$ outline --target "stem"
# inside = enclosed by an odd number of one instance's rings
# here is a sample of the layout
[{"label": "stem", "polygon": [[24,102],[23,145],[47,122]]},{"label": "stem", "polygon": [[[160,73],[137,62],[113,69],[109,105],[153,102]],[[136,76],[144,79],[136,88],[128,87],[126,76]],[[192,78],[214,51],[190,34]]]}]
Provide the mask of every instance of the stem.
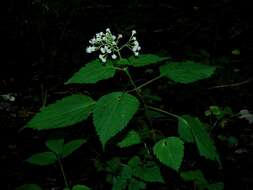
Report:
[{"label": "stem", "polygon": [[132,77],[127,68],[124,70],[128,77],[129,77],[130,81],[136,92],[143,104],[145,112],[145,116],[150,126],[151,127],[152,127],[152,123],[147,114],[148,108],[147,110],[147,106],[139,90],[138,90],[136,85]]},{"label": "stem", "polygon": [[67,178],[64,170],[63,165],[61,161],[61,158],[57,156],[58,163],[61,170],[62,175],[64,179],[65,187],[68,188],[69,188],[69,186]]},{"label": "stem", "polygon": [[121,52],[120,54],[120,50],[121,49],[117,48],[117,52],[119,56],[120,59],[122,59]]},{"label": "stem", "polygon": [[180,119],[180,116],[176,115],[166,111],[159,108],[154,107],[150,106],[147,106],[148,109],[154,110],[165,114],[169,115],[178,119]]},{"label": "stem", "polygon": [[139,96],[140,96],[139,91],[138,92],[137,87],[134,81],[127,68],[126,67],[125,72],[129,78],[131,83],[135,90],[133,91],[136,91]]},{"label": "stem", "polygon": [[235,87],[249,83],[253,81],[253,78],[250,78],[244,81],[231,84],[228,84],[220,85],[207,88],[209,89],[224,88],[233,87]]},{"label": "stem", "polygon": [[152,79],[148,81],[137,87],[133,89],[128,91],[129,92],[135,91],[140,89],[145,86],[161,78],[162,77],[160,74],[159,76]]}]

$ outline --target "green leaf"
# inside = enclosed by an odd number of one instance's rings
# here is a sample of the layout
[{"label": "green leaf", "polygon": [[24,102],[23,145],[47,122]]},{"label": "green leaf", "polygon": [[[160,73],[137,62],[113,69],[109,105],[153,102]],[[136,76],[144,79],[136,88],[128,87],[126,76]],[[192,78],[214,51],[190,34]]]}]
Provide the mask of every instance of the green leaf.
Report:
[{"label": "green leaf", "polygon": [[131,119],[138,109],[139,105],[139,101],[133,96],[126,93],[118,92],[114,92],[104,96],[99,99],[95,107],[93,114],[93,120],[96,130],[97,133],[99,137],[103,147],[104,148],[107,141],[117,134],[123,129],[126,127],[130,119]]},{"label": "green leaf", "polygon": [[117,176],[119,177],[115,177],[113,180],[113,183],[112,190],[125,190],[127,186],[127,180],[123,179],[121,176]]},{"label": "green leaf", "polygon": [[76,185],[72,187],[72,190],[90,190],[90,188],[84,185]]},{"label": "green leaf", "polygon": [[160,169],[155,162],[150,161],[146,163],[141,162],[140,158],[137,156],[135,156],[131,158],[128,163],[128,166],[132,168],[134,176],[139,178],[147,182],[159,182],[164,183],[164,181],[160,172]]},{"label": "green leaf", "polygon": [[19,187],[15,189],[17,190],[42,190],[42,189],[39,185],[35,184],[25,184]]},{"label": "green leaf", "polygon": [[183,159],[184,153],[184,145],[183,141],[176,137],[168,137],[166,138],[161,140],[154,145],[153,150],[153,151],[155,155],[162,163],[175,170],[178,171],[181,165]]},{"label": "green leaf", "polygon": [[73,95],[64,98],[60,100],[53,104],[49,105],[41,110],[42,111],[38,113],[27,123],[26,127],[40,130],[66,127],[77,123],[86,119],[92,111],[95,104],[95,103],[90,97],[82,95]]},{"label": "green leaf", "polygon": [[184,61],[182,62],[172,62],[165,64],[160,67],[160,73],[166,77],[167,77],[176,82],[183,83],[185,84],[194,82],[199,80],[208,78],[214,73],[215,69],[215,67],[198,63],[196,63],[192,61]]},{"label": "green leaf", "polygon": [[140,156],[135,156],[131,158],[128,162],[128,166],[132,168],[132,169],[137,167],[142,163],[139,157]]},{"label": "green leaf", "polygon": [[52,152],[40,152],[42,153],[38,153],[33,155],[29,158],[26,161],[32,164],[41,165],[41,166],[53,164],[57,161],[57,159],[56,155]]},{"label": "green leaf", "polygon": [[159,182],[164,183],[163,177],[162,176],[160,172],[160,169],[155,162],[148,162],[148,163],[144,165],[140,165],[135,168],[133,168],[133,174],[134,176],[139,178],[147,182]]},{"label": "green leaf", "polygon": [[112,190],[125,190],[125,189],[127,185],[128,180],[132,177],[132,171],[130,167],[128,166],[124,166],[121,171],[120,174],[120,176],[119,176],[115,178],[114,177]]},{"label": "green leaf", "polygon": [[156,55],[150,54],[144,54],[137,56],[132,56],[128,58],[130,59],[128,59],[131,65],[135,67],[139,67],[149,65],[158,63],[163,61],[169,59],[169,57],[160,57]]},{"label": "green leaf", "polygon": [[223,190],[224,188],[224,183],[220,182],[217,183],[209,184],[205,186],[206,189],[211,190]]},{"label": "green leaf", "polygon": [[188,124],[188,123],[184,118],[180,117],[178,119],[178,132],[181,138],[186,142],[188,142],[193,143],[194,141],[194,137],[193,137],[191,129],[189,125]]},{"label": "green leaf", "polygon": [[120,169],[122,164],[120,158],[118,157],[113,157],[112,159],[106,162],[107,164],[106,171],[110,173],[117,173]]},{"label": "green leaf", "polygon": [[193,170],[195,171],[191,171],[181,172],[180,174],[181,178],[185,181],[188,182],[194,181],[198,186],[202,186],[208,184],[208,182],[205,178],[202,172],[203,171],[197,170]]},{"label": "green leaf", "polygon": [[73,140],[65,144],[64,144],[62,153],[63,157],[65,157],[69,155],[74,151],[84,144],[85,142],[86,144],[86,140],[84,139],[76,139],[78,140]]},{"label": "green leaf", "polygon": [[64,139],[56,139],[54,140],[47,140],[45,144],[46,144],[46,145],[50,150],[58,155],[61,155],[62,153],[64,143]]},{"label": "green leaf", "polygon": [[137,180],[133,178],[131,179],[130,180],[128,186],[128,190],[139,190],[146,189],[146,184],[144,182]]},{"label": "green leaf", "polygon": [[102,65],[102,63],[97,59],[92,61],[87,64],[76,73],[64,84],[71,84],[75,83],[84,84],[93,84],[101,80],[107,79],[113,77],[115,73],[115,69],[111,66],[111,64]]},{"label": "green leaf", "polygon": [[129,146],[141,143],[141,140],[139,134],[135,131],[133,130],[132,129],[122,141],[118,143],[118,145],[120,148],[129,147]]},{"label": "green leaf", "polygon": [[113,62],[115,65],[131,65],[131,63],[126,59],[118,59]]},{"label": "green leaf", "polygon": [[187,126],[189,126],[190,127],[196,143],[199,151],[200,155],[206,157],[207,159],[216,160],[218,161],[219,159],[218,152],[217,154],[216,148],[212,139],[210,138],[208,133],[203,123],[197,118],[196,118],[186,115],[181,117],[187,122]]}]

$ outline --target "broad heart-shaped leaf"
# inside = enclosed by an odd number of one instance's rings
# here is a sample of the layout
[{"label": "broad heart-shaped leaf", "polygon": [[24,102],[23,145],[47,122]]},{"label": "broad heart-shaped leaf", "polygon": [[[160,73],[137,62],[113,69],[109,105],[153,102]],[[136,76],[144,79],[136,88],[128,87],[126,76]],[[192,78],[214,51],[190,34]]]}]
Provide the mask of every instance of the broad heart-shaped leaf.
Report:
[{"label": "broad heart-shaped leaf", "polygon": [[169,59],[169,57],[160,57],[156,55],[150,54],[142,54],[138,56],[132,56],[128,58],[129,61],[132,66],[136,67],[140,67],[144,66],[158,63],[165,60]]},{"label": "broad heart-shaped leaf", "polygon": [[42,189],[39,185],[35,184],[25,184],[19,187],[15,189],[17,190],[42,190]]},{"label": "broad heart-shaped leaf", "polygon": [[162,163],[175,170],[178,171],[181,165],[183,159],[184,153],[184,145],[183,141],[176,137],[168,137],[166,138],[161,140],[154,145],[153,150],[153,151],[155,155]]},{"label": "broad heart-shaped leaf", "polygon": [[113,77],[115,73],[115,68],[112,67],[111,64],[102,65],[102,63],[97,59],[92,61],[87,64],[71,77],[65,84],[77,83],[82,84],[93,84],[101,80],[107,79]]},{"label": "broad heart-shaped leaf", "polygon": [[182,117],[179,117],[178,120],[178,132],[180,136],[185,142],[189,142],[191,143],[195,142],[195,140],[192,134],[192,132],[191,127],[190,127],[188,122]]},{"label": "broad heart-shaped leaf", "polygon": [[101,97],[98,101],[93,112],[93,120],[95,127],[97,133],[102,144],[103,148],[104,148],[107,141],[109,140],[127,126],[128,123],[130,119],[131,119],[138,109],[139,105],[139,103],[138,99],[133,96],[126,93],[120,92],[115,92],[111,93]]},{"label": "broad heart-shaped leaf", "polygon": [[160,67],[160,74],[171,79],[172,80],[176,82],[183,83],[185,84],[194,82],[199,80],[208,78],[214,73],[215,69],[215,67],[198,63],[191,61],[185,61],[181,62],[172,62],[165,64]]},{"label": "broad heart-shaped leaf", "polygon": [[64,139],[56,139],[54,140],[47,140],[45,144],[46,144],[46,145],[50,150],[58,155],[61,155],[63,148],[64,143]]},{"label": "broad heart-shaped leaf", "polygon": [[40,130],[66,127],[77,123],[86,119],[92,111],[94,107],[95,103],[90,97],[83,95],[73,95],[64,98],[60,100],[53,104],[49,105],[41,110],[41,112],[37,113],[30,121],[26,126],[26,127]]},{"label": "broad heart-shaped leaf", "polygon": [[72,187],[72,190],[90,190],[90,188],[84,185],[76,185]]},{"label": "broad heart-shaped leaf", "polygon": [[193,117],[185,115],[182,117],[186,123],[186,124],[191,130],[199,151],[200,155],[206,157],[207,159],[216,160],[219,162],[219,157],[215,147],[214,144],[213,140],[210,138],[205,126],[198,118]]},{"label": "broad heart-shaped leaf", "polygon": [[141,143],[141,139],[139,135],[136,131],[132,130],[130,131],[129,131],[127,135],[122,141],[118,143],[118,145],[120,148],[129,147],[129,146]]},{"label": "broad heart-shaped leaf", "polygon": [[26,161],[32,164],[41,165],[41,166],[46,165],[54,164],[57,160],[57,159],[56,155],[52,152],[40,152],[42,153],[38,153],[33,155],[29,158]]},{"label": "broad heart-shaped leaf", "polygon": [[84,144],[86,141],[85,139],[76,139],[78,140],[73,140],[65,144],[64,144],[62,152],[62,156],[65,157],[69,155],[74,151]]}]

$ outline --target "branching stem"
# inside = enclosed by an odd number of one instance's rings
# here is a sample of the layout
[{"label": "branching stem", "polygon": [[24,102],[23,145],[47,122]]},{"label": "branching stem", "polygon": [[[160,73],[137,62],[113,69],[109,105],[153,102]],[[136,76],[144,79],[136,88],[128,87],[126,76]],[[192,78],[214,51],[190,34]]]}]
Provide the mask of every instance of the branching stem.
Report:
[{"label": "branching stem", "polygon": [[160,74],[159,76],[152,79],[148,81],[137,87],[133,89],[128,91],[129,92],[136,91],[151,83],[161,78],[162,77]]},{"label": "branching stem", "polygon": [[159,108],[154,107],[150,106],[146,106],[147,108],[152,110],[160,112],[171,116],[175,118],[180,119],[180,116],[176,115],[166,111]]}]

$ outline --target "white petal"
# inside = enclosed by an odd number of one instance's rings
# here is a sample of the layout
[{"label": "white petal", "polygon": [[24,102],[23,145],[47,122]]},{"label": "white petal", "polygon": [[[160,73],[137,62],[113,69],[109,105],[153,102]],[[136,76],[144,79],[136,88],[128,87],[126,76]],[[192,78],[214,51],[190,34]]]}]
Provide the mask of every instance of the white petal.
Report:
[{"label": "white petal", "polygon": [[104,55],[105,51],[105,50],[102,46],[100,49],[101,53],[103,53]]},{"label": "white petal", "polygon": [[113,54],[111,55],[112,59],[116,59],[117,57],[117,55]]},{"label": "white petal", "polygon": [[139,52],[134,52],[134,55],[137,56],[139,55]]}]

